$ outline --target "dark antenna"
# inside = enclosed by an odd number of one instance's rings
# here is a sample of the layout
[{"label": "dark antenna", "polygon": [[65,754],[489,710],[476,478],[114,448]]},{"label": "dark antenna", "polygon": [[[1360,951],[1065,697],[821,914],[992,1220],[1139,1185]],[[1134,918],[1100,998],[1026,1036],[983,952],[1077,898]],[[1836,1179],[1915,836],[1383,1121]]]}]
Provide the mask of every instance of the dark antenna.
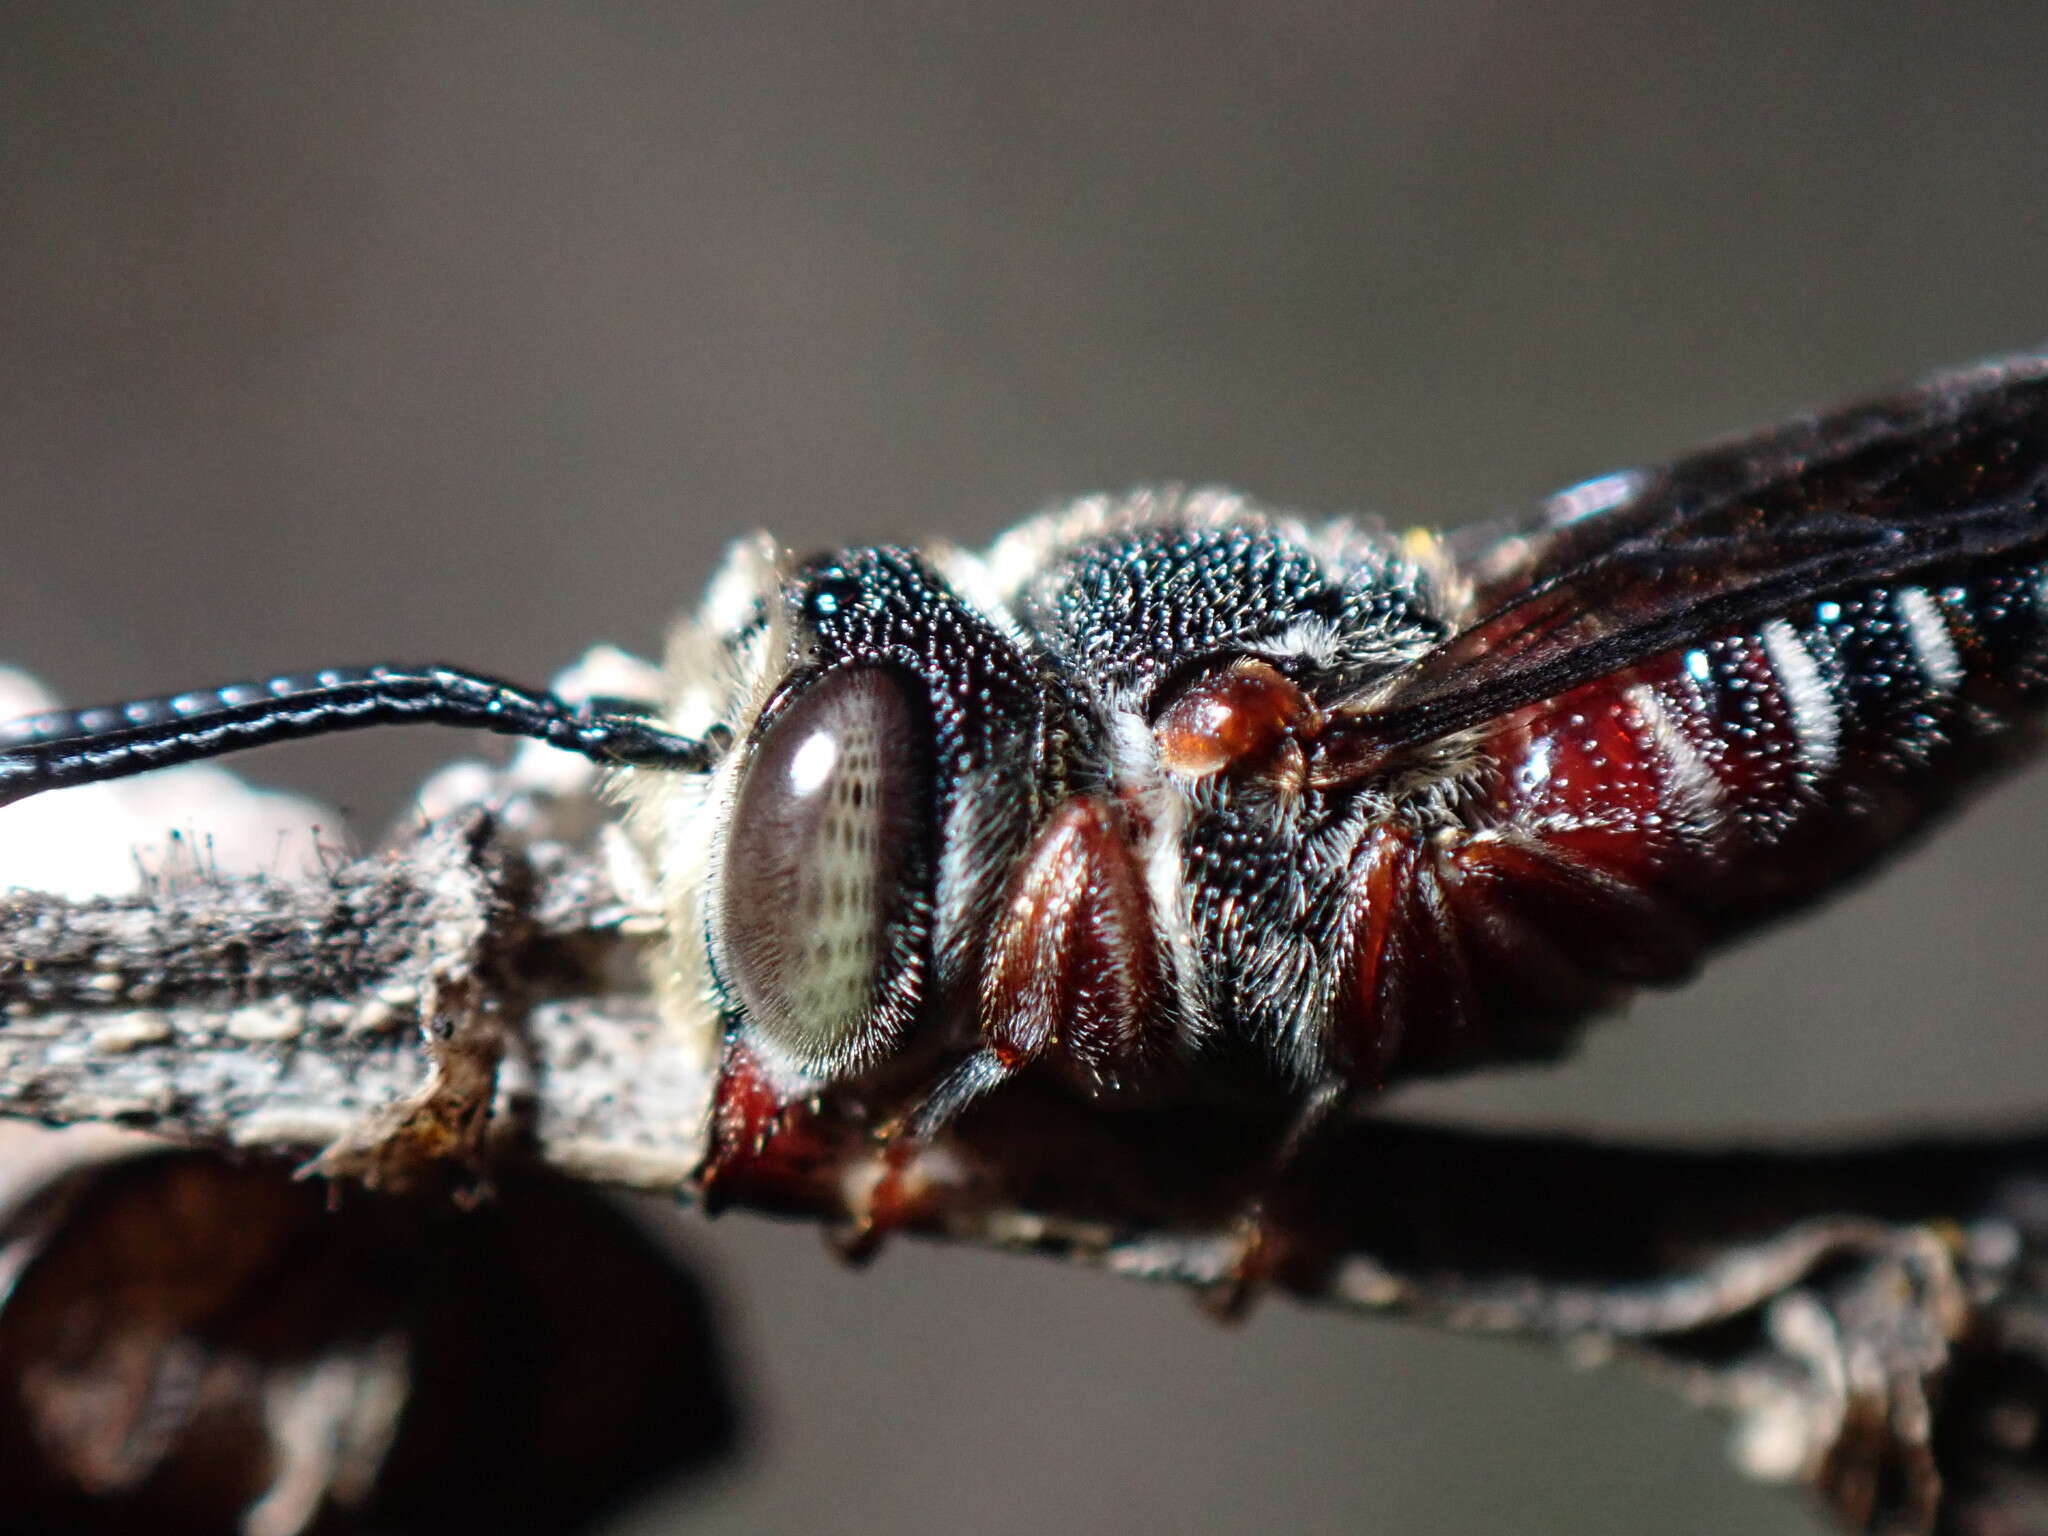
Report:
[{"label": "dark antenna", "polygon": [[385,665],[286,676],[110,706],[52,711],[0,724],[0,806],[52,789],[126,777],[266,744],[382,725],[439,724],[535,739],[601,762],[702,773],[714,764],[725,744],[675,735],[652,721],[645,710],[608,700],[583,706],[454,667]]}]

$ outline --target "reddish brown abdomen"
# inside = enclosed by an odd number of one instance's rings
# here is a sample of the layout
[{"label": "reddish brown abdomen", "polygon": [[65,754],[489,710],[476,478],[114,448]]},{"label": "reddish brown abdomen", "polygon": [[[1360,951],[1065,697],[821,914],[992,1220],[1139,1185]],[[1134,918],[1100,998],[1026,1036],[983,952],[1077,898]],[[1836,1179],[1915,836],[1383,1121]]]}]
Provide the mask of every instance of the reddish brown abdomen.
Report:
[{"label": "reddish brown abdomen", "polygon": [[1374,1080],[1553,1050],[1576,1020],[1635,985],[1679,979],[1710,943],[1791,910],[1873,861],[2017,747],[2048,668],[2043,568],[2027,565],[1944,586],[1872,588],[1811,605],[1748,633],[1724,636],[1508,715],[1486,731],[1481,793],[1460,830],[1428,837],[1396,820],[1374,834],[1357,864],[1346,988],[1334,1024],[1338,1057],[1353,1076]]}]

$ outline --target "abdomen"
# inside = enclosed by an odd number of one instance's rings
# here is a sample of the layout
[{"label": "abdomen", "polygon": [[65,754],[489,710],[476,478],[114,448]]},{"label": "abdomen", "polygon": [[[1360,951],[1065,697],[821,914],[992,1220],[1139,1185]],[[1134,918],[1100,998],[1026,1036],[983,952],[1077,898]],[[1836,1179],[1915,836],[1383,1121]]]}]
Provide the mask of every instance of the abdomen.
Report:
[{"label": "abdomen", "polygon": [[2033,708],[2048,691],[2048,570],[2033,563],[1943,584],[1866,588],[1804,607],[1746,633],[1725,635],[1519,711],[1486,729],[1483,773],[1462,833],[1425,837],[1392,822],[1361,850],[1344,996],[1333,1022],[1339,1058],[1354,1077],[1373,1080],[1555,1050],[1579,1020],[1640,984],[1681,980],[1710,944],[1798,907],[1879,859],[2030,739]]}]

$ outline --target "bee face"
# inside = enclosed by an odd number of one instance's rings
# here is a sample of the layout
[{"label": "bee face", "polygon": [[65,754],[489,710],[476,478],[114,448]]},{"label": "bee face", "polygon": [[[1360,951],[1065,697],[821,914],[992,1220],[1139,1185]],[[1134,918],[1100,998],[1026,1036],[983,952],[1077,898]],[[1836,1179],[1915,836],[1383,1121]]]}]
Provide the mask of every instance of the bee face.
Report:
[{"label": "bee face", "polygon": [[1288,1077],[1320,1072],[1338,958],[1328,940],[1361,839],[1387,808],[1383,785],[1317,786],[1308,772],[1319,720],[1443,637],[1451,619],[1440,587],[1384,533],[1341,526],[1315,531],[1221,495],[1160,495],[1084,505],[1025,524],[987,553],[868,548],[785,566],[743,550],[678,648],[686,663],[674,726],[701,733],[705,704],[740,737],[712,792],[677,807],[673,775],[646,775],[662,857],[682,845],[677,920],[676,974],[698,981],[702,1003],[789,1099],[850,1077],[975,1060],[973,1092],[1044,1056],[1099,1093],[1140,1084],[1227,1032],[1264,1046]]}]

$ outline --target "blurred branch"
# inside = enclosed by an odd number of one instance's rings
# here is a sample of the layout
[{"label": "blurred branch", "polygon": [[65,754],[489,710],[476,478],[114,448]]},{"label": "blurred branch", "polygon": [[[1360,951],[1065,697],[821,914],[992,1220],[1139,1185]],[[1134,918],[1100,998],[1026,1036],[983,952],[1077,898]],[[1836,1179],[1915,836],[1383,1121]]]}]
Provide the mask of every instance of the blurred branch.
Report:
[{"label": "blurred branch", "polygon": [[[1751,1474],[1811,1482],[1847,1529],[1973,1536],[2048,1529],[2048,1137],[2015,1137],[1832,1153],[1679,1152],[1361,1121],[1322,1142],[1278,1189],[1261,1189],[1279,1124],[1262,1114],[1213,1108],[1105,1112],[1048,1087],[1022,1086],[993,1097],[941,1142],[911,1151],[877,1146],[861,1107],[825,1101],[720,1178],[719,1203],[809,1220],[860,1239],[889,1229],[1053,1256],[1204,1290],[1227,1282],[1241,1253],[1240,1218],[1257,1192],[1267,1203],[1270,1284],[1307,1301],[1405,1317],[1440,1327],[1557,1341],[1584,1362],[1629,1361],[1669,1388],[1736,1417],[1739,1460]],[[690,1197],[703,1152],[714,1065],[662,1020],[641,987],[647,926],[581,842],[557,840],[503,782],[490,809],[459,807],[388,854],[299,879],[192,871],[125,895],[78,899],[23,892],[0,900],[0,1113],[55,1123],[113,1123],[204,1145],[311,1152],[320,1171],[381,1185],[466,1184],[531,1161],[578,1178]]]}]

